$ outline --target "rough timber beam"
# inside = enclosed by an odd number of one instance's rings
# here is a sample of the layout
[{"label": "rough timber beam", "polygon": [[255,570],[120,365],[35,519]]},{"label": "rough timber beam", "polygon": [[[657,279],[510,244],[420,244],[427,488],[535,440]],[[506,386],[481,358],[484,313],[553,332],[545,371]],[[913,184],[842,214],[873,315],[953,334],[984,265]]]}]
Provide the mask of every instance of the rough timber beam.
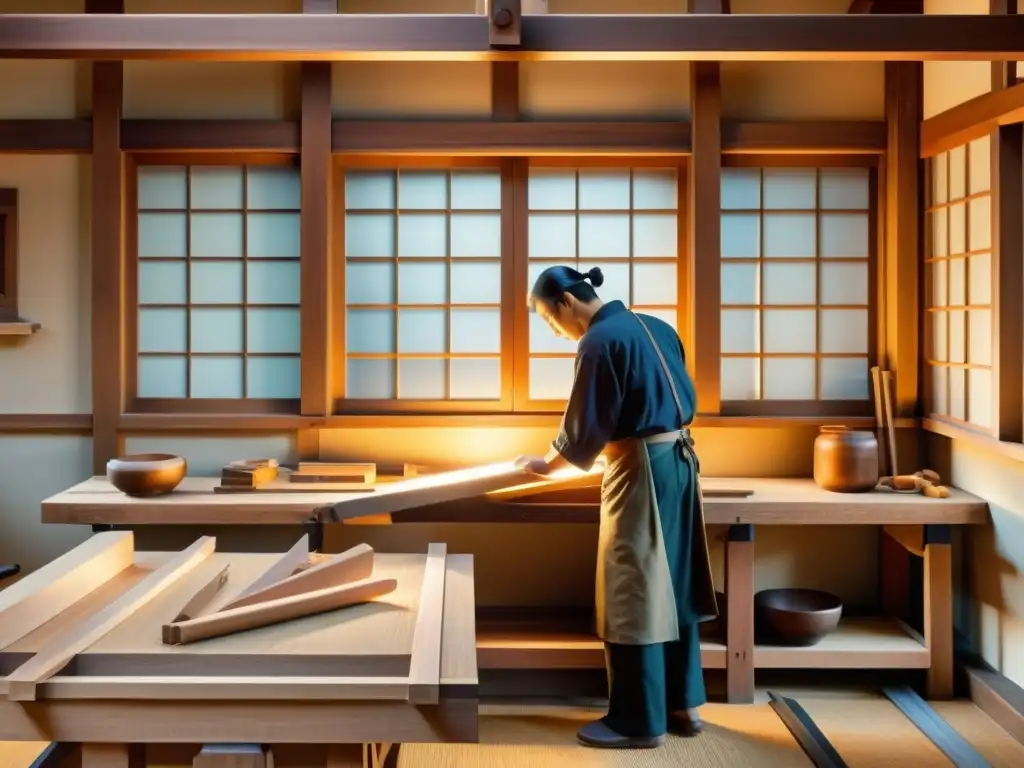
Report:
[{"label": "rough timber beam", "polygon": [[687,14],[663,15],[524,15],[520,49],[495,51],[488,44],[488,19],[481,15],[375,15],[353,14],[153,15],[7,14],[0,16],[0,58],[276,60],[470,60],[493,59],[558,60],[705,60],[790,61],[853,60],[894,61],[953,60],[1013,60],[1024,58],[1024,17],[977,15],[776,14],[758,15]]}]

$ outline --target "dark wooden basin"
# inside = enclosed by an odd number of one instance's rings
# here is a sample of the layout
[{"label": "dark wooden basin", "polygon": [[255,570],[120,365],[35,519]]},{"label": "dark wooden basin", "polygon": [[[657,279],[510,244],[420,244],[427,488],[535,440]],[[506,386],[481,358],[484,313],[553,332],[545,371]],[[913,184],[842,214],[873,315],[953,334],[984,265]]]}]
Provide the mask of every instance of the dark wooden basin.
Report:
[{"label": "dark wooden basin", "polygon": [[842,612],[842,602],[837,596],[822,591],[807,589],[786,588],[764,590],[756,594],[754,600],[757,643],[792,646],[807,646],[815,644],[837,628]]}]

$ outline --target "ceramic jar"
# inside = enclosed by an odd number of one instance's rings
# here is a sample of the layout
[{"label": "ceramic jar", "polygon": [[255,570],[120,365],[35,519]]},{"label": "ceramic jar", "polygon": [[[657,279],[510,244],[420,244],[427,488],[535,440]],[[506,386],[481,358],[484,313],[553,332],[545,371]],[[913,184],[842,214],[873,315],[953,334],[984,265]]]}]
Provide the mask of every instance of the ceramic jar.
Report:
[{"label": "ceramic jar", "polygon": [[875,488],[879,480],[879,462],[878,443],[874,434],[867,431],[857,431],[841,426],[826,426],[821,428],[814,444],[814,481],[822,488],[829,491],[845,493],[867,492]]}]

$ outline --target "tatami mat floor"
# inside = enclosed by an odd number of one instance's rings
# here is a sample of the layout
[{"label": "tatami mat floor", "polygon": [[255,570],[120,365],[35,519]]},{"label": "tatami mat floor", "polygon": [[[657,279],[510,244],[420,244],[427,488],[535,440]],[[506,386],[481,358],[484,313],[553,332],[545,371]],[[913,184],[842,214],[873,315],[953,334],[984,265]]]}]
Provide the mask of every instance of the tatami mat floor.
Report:
[{"label": "tatami mat floor", "polygon": [[[478,745],[404,745],[399,754],[400,768],[656,768],[691,766],[695,768],[735,768],[746,765],[761,768],[800,768],[813,765],[767,702],[767,693],[760,690],[754,705],[708,704],[701,711],[707,725],[704,734],[694,739],[670,738],[663,749],[638,751],[606,751],[583,748],[576,744],[575,732],[582,724],[602,714],[601,707],[556,708],[514,705],[481,706],[480,741]],[[880,768],[894,764],[916,768],[949,768],[953,763],[909,720],[879,692],[780,688],[778,692],[797,699],[851,768]],[[1014,740],[969,701],[935,702],[933,708],[982,754],[993,768],[1021,768],[1024,764],[1024,746]]]}]

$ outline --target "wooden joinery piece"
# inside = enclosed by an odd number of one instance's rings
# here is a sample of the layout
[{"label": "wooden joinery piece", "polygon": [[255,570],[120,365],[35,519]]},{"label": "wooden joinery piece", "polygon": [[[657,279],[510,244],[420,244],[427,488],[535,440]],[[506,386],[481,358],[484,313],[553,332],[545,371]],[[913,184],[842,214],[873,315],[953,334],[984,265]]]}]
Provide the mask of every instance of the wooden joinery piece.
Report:
[{"label": "wooden joinery piece", "polygon": [[194,544],[174,556],[101,611],[60,633],[39,652],[11,673],[7,679],[9,700],[18,701],[34,701],[37,684],[56,674],[76,655],[93,644],[162,592],[187,574],[214,553],[216,541],[213,537],[201,537]]},{"label": "wooden joinery piece", "polygon": [[235,609],[334,587],[366,579],[373,575],[374,551],[368,544],[361,544],[342,553],[330,557],[318,564],[275,583],[269,583],[258,590],[245,592],[226,606],[225,610]]},{"label": "wooden joinery piece", "polygon": [[521,43],[521,23],[522,15],[521,0],[489,0],[489,44],[493,47],[518,47]]},{"label": "wooden joinery piece", "polygon": [[170,624],[163,626],[163,643],[171,645],[184,644],[275,624],[367,602],[394,591],[397,587],[397,579],[387,578],[383,579],[370,579],[268,601],[215,613],[184,622]]},{"label": "wooden joinery piece", "polygon": [[225,565],[208,583],[198,590],[175,617],[174,622],[185,621],[197,617],[210,603],[223,587],[228,578],[230,565]]},{"label": "wooden joinery piece", "polygon": [[414,704],[437,704],[439,699],[444,601],[447,551],[445,544],[429,544],[417,615],[410,663],[409,686],[409,701]]},{"label": "wooden joinery piece", "polygon": [[310,558],[309,538],[308,534],[302,536],[295,545],[229,603],[224,608],[239,607],[243,604],[243,599],[275,586],[293,576]]},{"label": "wooden joinery piece", "polygon": [[79,546],[0,592],[0,650],[26,636],[132,565],[134,558],[134,538],[131,532],[116,531],[96,534]]}]

